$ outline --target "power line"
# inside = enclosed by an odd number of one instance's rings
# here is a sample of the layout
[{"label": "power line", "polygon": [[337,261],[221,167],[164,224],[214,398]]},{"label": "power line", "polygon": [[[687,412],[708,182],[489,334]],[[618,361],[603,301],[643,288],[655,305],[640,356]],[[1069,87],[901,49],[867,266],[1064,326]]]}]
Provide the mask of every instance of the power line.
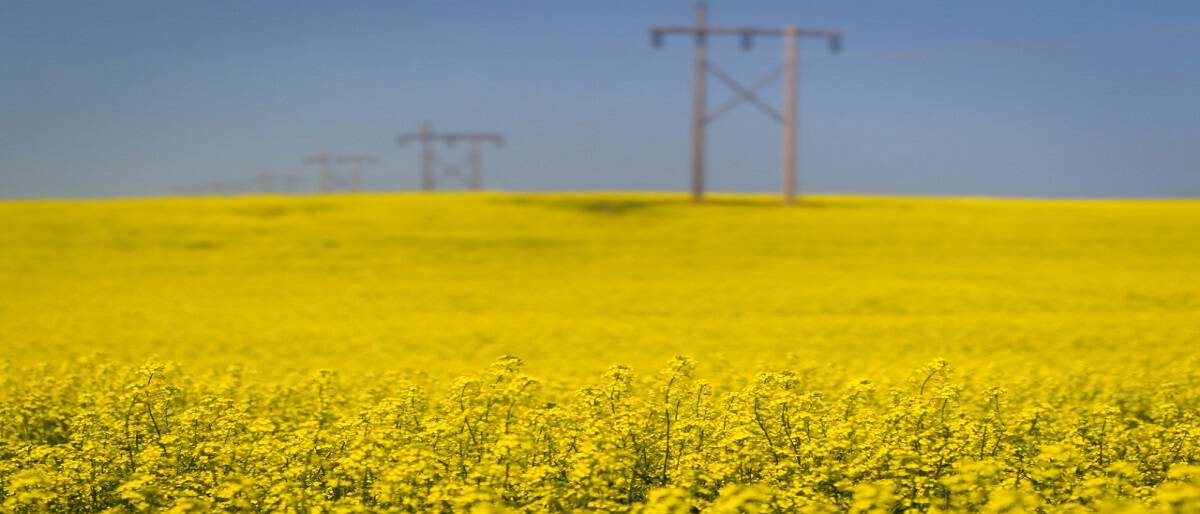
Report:
[{"label": "power line", "polygon": [[[743,102],[748,102],[782,125],[781,158],[782,187],[785,203],[795,203],[797,185],[796,172],[798,41],[799,37],[814,37],[827,39],[833,53],[841,50],[841,34],[835,31],[799,29],[792,24],[779,28],[745,27],[716,27],[707,25],[706,5],[700,2],[696,7],[696,23],[692,26],[660,26],[651,28],[652,43],[656,48],[663,46],[665,34],[694,35],[693,60],[694,64],[693,77],[691,173],[692,200],[701,203],[704,195],[706,126],[729,110]],[[751,50],[755,36],[780,36],[784,38],[784,61],[781,67],[748,88],[709,62],[707,54],[707,39],[709,35],[731,35],[740,37],[743,50]],[[734,90],[738,95],[709,114],[706,99],[707,79],[710,74]],[[777,111],[762,100],[758,95],[759,90],[776,80],[782,74],[784,78],[784,96],[781,109]]]},{"label": "power line", "polygon": [[465,177],[466,186],[472,190],[479,190],[483,188],[481,146],[485,143],[492,143],[499,147],[503,145],[504,140],[502,135],[497,133],[434,133],[430,122],[420,122],[417,133],[400,135],[397,140],[398,147],[403,147],[414,141],[419,142],[421,146],[420,162],[422,190],[433,191],[437,186],[439,178],[448,177],[463,178],[455,167],[445,167],[439,174],[436,168],[435,146],[437,142],[443,142],[450,146],[460,142],[466,142],[468,146],[469,176]]}]

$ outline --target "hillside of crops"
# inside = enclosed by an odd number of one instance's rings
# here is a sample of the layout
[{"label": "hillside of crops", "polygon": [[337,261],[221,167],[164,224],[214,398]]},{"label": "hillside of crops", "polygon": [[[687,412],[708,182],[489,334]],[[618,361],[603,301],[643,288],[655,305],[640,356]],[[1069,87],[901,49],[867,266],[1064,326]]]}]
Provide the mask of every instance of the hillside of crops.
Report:
[{"label": "hillside of crops", "polygon": [[473,512],[1063,512],[1200,512],[1200,201],[1067,201],[818,196],[788,208],[765,196],[727,195],[697,206],[667,194],[491,194],[267,196],[86,201],[9,201],[0,209],[0,510],[14,512]]}]

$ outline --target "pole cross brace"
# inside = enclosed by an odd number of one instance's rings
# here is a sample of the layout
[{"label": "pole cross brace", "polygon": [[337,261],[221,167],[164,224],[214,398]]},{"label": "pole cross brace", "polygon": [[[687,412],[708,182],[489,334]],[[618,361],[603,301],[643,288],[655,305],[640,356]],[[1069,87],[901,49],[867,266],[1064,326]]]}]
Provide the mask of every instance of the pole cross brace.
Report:
[{"label": "pole cross brace", "polygon": [[769,117],[782,124],[786,122],[784,118],[773,108],[760,99],[757,95],[757,91],[768,85],[778,78],[784,69],[781,65],[766,77],[748,88],[743,86],[722,70],[709,62],[707,67],[709,72],[736,92],[737,96],[724,104],[705,117],[705,123],[711,123],[719,117],[744,101],[749,101]]}]

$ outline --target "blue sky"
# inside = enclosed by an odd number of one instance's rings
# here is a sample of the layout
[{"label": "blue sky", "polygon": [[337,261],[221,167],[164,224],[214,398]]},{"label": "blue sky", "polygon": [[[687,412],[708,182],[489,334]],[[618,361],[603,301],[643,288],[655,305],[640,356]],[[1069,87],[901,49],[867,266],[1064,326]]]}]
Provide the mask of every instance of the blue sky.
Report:
[{"label": "blue sky", "polygon": [[[686,190],[691,42],[676,37],[657,51],[648,42],[648,26],[691,22],[692,1],[513,1],[208,2],[0,0],[0,197],[157,195],[208,181],[243,179],[263,171],[306,174],[311,189],[314,171],[301,166],[302,158],[320,151],[374,154],[381,159],[365,176],[371,189],[417,188],[417,151],[395,148],[395,136],[428,119],[440,130],[504,132],[509,144],[484,156],[487,183],[494,188],[517,190]],[[1073,197],[1116,196],[1200,196],[1200,2],[1013,1],[1009,2],[753,1],[714,0],[709,7],[712,24],[796,25],[843,30],[847,51],[830,56],[818,41],[804,43],[801,68],[800,183],[804,192]],[[710,127],[708,180],[714,190],[777,191],[779,128],[745,105]],[[764,40],[746,53],[731,38],[712,42],[713,61],[748,82],[771,70],[782,59],[778,41]],[[710,106],[733,94],[714,80],[710,84]],[[763,93],[774,101],[781,93],[776,86]]]}]

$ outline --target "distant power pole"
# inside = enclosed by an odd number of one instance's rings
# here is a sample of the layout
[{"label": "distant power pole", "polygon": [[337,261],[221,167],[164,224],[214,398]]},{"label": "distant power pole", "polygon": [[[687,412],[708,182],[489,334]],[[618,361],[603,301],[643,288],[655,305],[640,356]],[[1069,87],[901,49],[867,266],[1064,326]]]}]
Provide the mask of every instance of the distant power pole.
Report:
[{"label": "distant power pole", "polygon": [[503,135],[495,133],[434,133],[429,122],[420,122],[417,133],[400,135],[397,141],[399,147],[404,147],[408,142],[417,141],[421,146],[420,162],[421,172],[421,186],[424,191],[433,191],[437,187],[439,175],[447,175],[462,178],[455,167],[447,167],[439,174],[436,169],[435,147],[437,142],[443,142],[452,146],[457,143],[465,141],[468,145],[469,174],[465,179],[466,186],[472,190],[479,190],[483,188],[481,147],[482,143],[492,143],[498,146],[503,146]]},{"label": "distant power pole", "polygon": [[253,181],[256,191],[260,193],[293,193],[302,179],[299,175],[283,173],[277,174],[265,171],[259,173],[254,177]]},{"label": "distant power pole", "polygon": [[[654,47],[662,47],[665,34],[689,34],[695,37],[693,56],[694,63],[693,78],[691,175],[693,202],[703,202],[705,170],[705,127],[744,100],[753,104],[767,115],[782,125],[781,161],[782,186],[785,203],[795,203],[796,189],[796,172],[798,37],[815,37],[827,39],[833,53],[841,49],[841,34],[835,31],[799,29],[792,25],[776,28],[740,27],[716,27],[707,25],[706,8],[704,2],[696,5],[696,22],[694,26],[662,26],[650,28]],[[752,48],[754,36],[782,36],[784,40],[784,63],[767,77],[747,88],[708,61],[706,39],[710,35],[740,35],[743,51]],[[706,93],[707,77],[710,73],[734,90],[737,96],[719,107],[711,113],[707,112]],[[785,81],[782,114],[760,100],[757,92],[774,81],[782,72]]]},{"label": "distant power pole", "polygon": [[[305,159],[303,164],[310,165],[316,164],[319,168],[318,187],[320,192],[329,192],[343,188],[347,188],[352,191],[358,191],[362,189],[364,184],[362,173],[363,165],[375,165],[378,161],[375,157],[366,155],[334,155],[322,153]],[[348,167],[348,173],[340,173],[334,169],[334,166]]]}]

